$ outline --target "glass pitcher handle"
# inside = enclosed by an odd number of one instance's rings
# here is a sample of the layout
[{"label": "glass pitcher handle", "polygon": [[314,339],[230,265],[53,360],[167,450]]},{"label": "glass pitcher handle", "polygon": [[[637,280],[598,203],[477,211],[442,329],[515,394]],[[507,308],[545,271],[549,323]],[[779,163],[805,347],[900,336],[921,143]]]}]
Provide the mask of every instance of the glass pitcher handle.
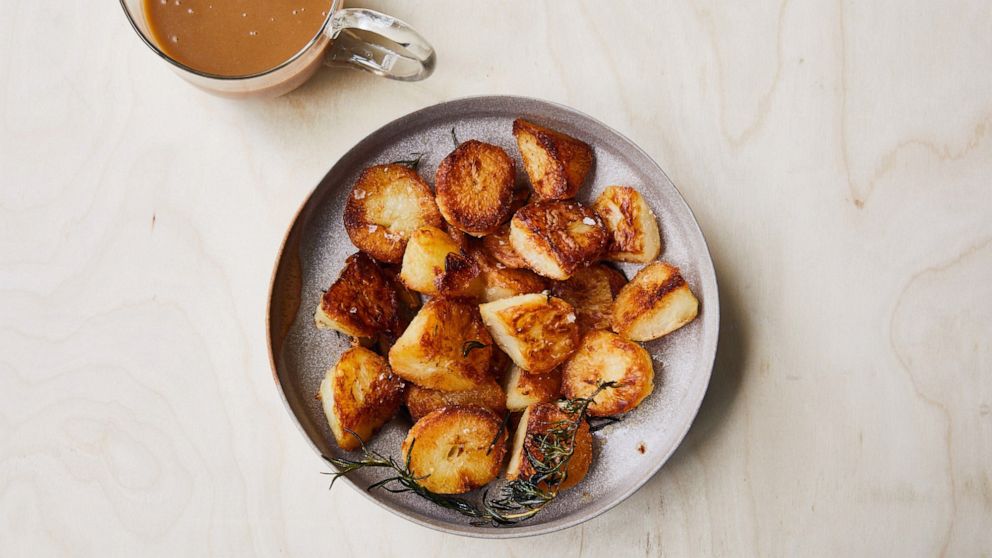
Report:
[{"label": "glass pitcher handle", "polygon": [[[379,76],[405,81],[418,81],[426,78],[433,72],[436,60],[435,50],[421,35],[403,21],[373,10],[358,8],[344,8],[333,13],[327,31],[333,41],[325,58],[325,64],[332,66],[348,66],[357,67]],[[368,32],[364,34],[356,34],[355,30]],[[371,33],[376,37],[369,37],[367,33]]]}]

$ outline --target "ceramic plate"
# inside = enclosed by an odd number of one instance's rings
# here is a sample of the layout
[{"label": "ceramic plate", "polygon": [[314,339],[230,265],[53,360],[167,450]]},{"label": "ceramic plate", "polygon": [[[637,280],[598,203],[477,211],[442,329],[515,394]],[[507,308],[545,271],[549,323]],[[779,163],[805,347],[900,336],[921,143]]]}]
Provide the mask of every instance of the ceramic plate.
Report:
[{"label": "ceramic plate", "polygon": [[[587,478],[576,487],[565,492],[534,518],[515,527],[477,527],[469,519],[438,507],[413,495],[364,490],[385,472],[360,470],[346,477],[353,486],[385,508],[419,524],[450,533],[494,538],[536,535],[570,527],[590,519],[620,503],[658,471],[683,439],[700,405],[709,380],[717,344],[719,310],[716,278],[704,238],[688,206],[664,172],[645,152],[608,126],[570,108],[539,100],[504,95],[456,100],[421,109],[387,124],[358,143],[333,166],[302,207],[289,230],[275,268],[270,296],[268,333],[274,376],[288,408],[310,443],[323,457],[348,455],[337,448],[315,395],[323,375],[349,343],[331,331],[316,330],[312,318],[322,291],[336,279],[347,256],[356,251],[343,229],[342,212],[347,195],[363,167],[410,158],[411,154],[424,153],[418,171],[431,185],[439,162],[453,149],[452,127],[459,141],[475,139],[501,146],[516,160],[519,185],[527,182],[511,130],[512,120],[522,117],[582,139],[594,148],[596,165],[577,199],[590,203],[607,185],[624,184],[638,188],[658,216],[664,243],[661,259],[677,265],[702,304],[697,319],[674,333],[645,345],[655,361],[655,392],[621,422],[596,433],[595,458]],[[371,442],[372,449],[395,456],[410,425],[402,416],[389,423]],[[622,269],[630,279],[640,266],[624,264]],[[329,465],[315,460],[313,470],[328,470]]]}]

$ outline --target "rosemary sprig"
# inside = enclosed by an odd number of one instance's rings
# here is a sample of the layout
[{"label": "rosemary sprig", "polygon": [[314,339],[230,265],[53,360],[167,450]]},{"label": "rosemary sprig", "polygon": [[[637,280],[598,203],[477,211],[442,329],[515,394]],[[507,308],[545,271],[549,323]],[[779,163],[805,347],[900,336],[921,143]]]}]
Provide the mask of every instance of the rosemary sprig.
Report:
[{"label": "rosemary sprig", "polygon": [[[434,493],[418,482],[427,477],[414,475],[409,467],[415,440],[411,442],[403,464],[370,449],[356,432],[347,431],[359,440],[363,458],[357,460],[325,457],[337,470],[328,474],[332,476],[331,487],[337,479],[361,468],[391,468],[395,474],[370,485],[366,490],[381,489],[394,493],[412,492],[442,507],[474,519],[474,525],[511,526],[532,518],[557,497],[561,485],[567,478],[567,468],[574,451],[575,436],[583,421],[587,420],[588,408],[600,391],[617,386],[616,382],[603,382],[589,397],[561,400],[557,406],[571,418],[555,422],[546,432],[531,435],[533,444],[525,444],[524,455],[533,471],[531,475],[508,482],[502,489],[498,497],[490,498],[488,489],[483,495],[481,508],[464,498]],[[509,414],[507,414],[489,450],[506,427]]]},{"label": "rosemary sprig", "polygon": [[563,400],[558,406],[573,418],[556,422],[548,431],[532,436],[534,452],[525,441],[524,456],[533,470],[531,475],[511,481],[504,486],[499,497],[492,499],[485,496],[483,502],[486,518],[494,527],[512,525],[533,517],[557,497],[561,485],[567,478],[567,468],[574,451],[576,433],[587,416],[589,406],[601,391],[617,386],[616,382],[604,382],[588,397]]}]

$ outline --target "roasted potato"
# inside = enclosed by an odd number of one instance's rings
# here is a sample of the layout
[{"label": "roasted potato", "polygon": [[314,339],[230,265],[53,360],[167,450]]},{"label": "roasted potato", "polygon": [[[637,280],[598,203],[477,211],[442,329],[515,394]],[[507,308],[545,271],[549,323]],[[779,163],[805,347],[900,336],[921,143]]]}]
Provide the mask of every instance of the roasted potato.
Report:
[{"label": "roasted potato", "polygon": [[492,257],[484,247],[477,244],[469,249],[469,254],[475,261],[481,273],[483,284],[481,299],[484,303],[520,294],[540,292],[548,288],[548,281],[527,269],[514,269],[508,268]]},{"label": "roasted potato", "polygon": [[457,229],[474,236],[482,236],[493,232],[510,214],[514,190],[515,173],[513,161],[501,147],[473,140],[461,144],[440,163],[435,176],[436,202],[444,219]]},{"label": "roasted potato", "polygon": [[639,192],[628,186],[609,186],[602,192],[593,205],[594,210],[599,214],[609,232],[610,237],[606,254],[607,259],[615,261],[645,263],[653,261],[658,257],[662,248],[660,233],[656,217]]},{"label": "roasted potato", "polygon": [[562,374],[562,393],[567,399],[587,398],[604,382],[616,382],[616,387],[608,387],[597,394],[587,411],[590,416],[613,416],[629,412],[638,406],[653,390],[653,364],[649,353],[637,343],[624,339],[611,331],[595,330],[585,334],[576,351],[565,365]]},{"label": "roasted potato", "polygon": [[[525,451],[539,460],[544,460],[539,441],[551,431],[561,430],[567,423],[575,421],[576,417],[564,411],[556,403],[543,403],[529,406],[521,417],[516,430],[506,474],[507,480],[528,479],[534,475],[534,468],[525,454]],[[587,422],[582,420],[572,441],[572,454],[565,469],[566,473],[565,479],[558,486],[559,491],[575,486],[586,476],[592,461],[593,454],[591,433]]]},{"label": "roasted potato", "polygon": [[641,269],[630,282],[621,289],[614,302],[612,318],[612,329],[623,337],[636,341],[646,341],[659,338],[683,326],[693,320],[698,312],[698,301],[676,267],[662,262],[654,262]]},{"label": "roasted potato", "polygon": [[446,221],[441,228],[454,242],[458,247],[464,251],[467,251],[471,245],[471,240],[474,238],[459,230],[448,223]]},{"label": "roasted potato", "polygon": [[608,234],[600,218],[592,209],[577,202],[565,201],[543,201],[530,204],[518,210],[511,220],[510,241],[513,248],[534,272],[549,278],[559,280],[568,279],[576,270],[600,258],[608,242]]},{"label": "roasted potato", "polygon": [[411,289],[429,295],[477,296],[482,293],[483,281],[476,263],[464,253],[450,236],[436,227],[422,227],[413,232],[406,247],[399,277],[404,284]]},{"label": "roasted potato", "polygon": [[528,175],[535,191],[541,199],[566,199],[573,198],[583,183],[593,164],[593,151],[589,145],[572,137],[518,118],[513,124],[513,132]]},{"label": "roasted potato", "polygon": [[490,380],[475,388],[463,391],[444,391],[428,389],[412,384],[408,386],[405,396],[405,404],[415,422],[429,413],[444,407],[459,406],[475,406],[488,409],[502,416],[506,411],[506,396],[500,384],[494,380]]},{"label": "roasted potato", "polygon": [[393,374],[384,358],[363,347],[353,347],[344,352],[335,366],[329,369],[320,385],[318,396],[332,432],[339,446],[346,450],[355,450],[362,445],[358,437],[367,442],[383,424],[392,418],[398,409],[403,397],[404,383],[399,377]]},{"label": "roasted potato", "polygon": [[492,356],[490,362],[490,377],[500,381],[503,378],[512,364],[512,360],[494,343],[492,347]]},{"label": "roasted potato", "polygon": [[516,211],[530,202],[533,192],[530,188],[524,187],[519,187],[514,189],[511,203],[510,210],[505,219],[507,221]]},{"label": "roasted potato", "polygon": [[409,432],[402,445],[403,456],[409,459],[409,469],[424,488],[439,494],[460,494],[483,486],[498,477],[506,452],[507,432],[501,431],[502,419],[491,411],[478,407],[447,407],[431,412],[416,422]]},{"label": "roasted potato", "polygon": [[562,380],[562,374],[560,366],[549,373],[539,375],[531,374],[514,365],[505,376],[503,385],[506,396],[505,407],[513,412],[523,411],[530,405],[554,401],[559,397]]},{"label": "roasted potato", "polygon": [[478,308],[473,304],[463,300],[438,297],[430,300],[424,305],[389,351],[389,362],[395,374],[415,384],[428,388],[445,391],[462,391],[477,388],[494,379],[491,375],[492,338],[481,320]]},{"label": "roasted potato", "polygon": [[554,282],[551,288],[552,293],[573,306],[577,316],[577,322],[581,331],[596,329],[609,329],[614,298],[627,281],[623,274],[610,266],[599,264],[594,264],[587,267],[578,269],[567,281]]},{"label": "roasted potato", "polygon": [[383,262],[401,263],[408,237],[421,226],[441,226],[442,220],[430,188],[414,170],[399,164],[388,164],[370,167],[364,170],[354,186],[345,206],[343,220],[346,231],[353,244],[362,251]]},{"label": "roasted potato", "polygon": [[510,243],[510,235],[511,227],[510,223],[505,223],[498,228],[495,233],[485,236],[482,240],[483,246],[489,254],[502,264],[509,268],[527,268],[529,264],[516,251]]},{"label": "roasted potato", "polygon": [[479,308],[482,319],[496,343],[516,365],[532,374],[543,374],[549,372],[568,358],[574,350],[579,340],[579,334],[574,311],[570,304],[558,298],[542,293],[520,295],[482,304]]},{"label": "roasted potato", "polygon": [[338,278],[321,297],[314,316],[316,325],[319,329],[332,329],[354,337],[371,338],[384,333],[398,335],[405,325],[404,314],[405,305],[395,282],[392,277],[381,269],[371,257],[360,252],[347,257],[345,266]]}]

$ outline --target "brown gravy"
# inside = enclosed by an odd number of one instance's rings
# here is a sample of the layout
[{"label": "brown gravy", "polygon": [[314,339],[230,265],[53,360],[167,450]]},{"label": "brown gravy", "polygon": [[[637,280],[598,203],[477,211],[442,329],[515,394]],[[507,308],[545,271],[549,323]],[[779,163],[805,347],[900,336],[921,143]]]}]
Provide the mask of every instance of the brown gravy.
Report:
[{"label": "brown gravy", "polygon": [[332,0],[144,0],[145,13],[151,33],[159,48],[169,56],[187,66],[203,72],[228,76],[239,76],[259,73],[277,66],[304,48],[318,32],[326,19]]}]

